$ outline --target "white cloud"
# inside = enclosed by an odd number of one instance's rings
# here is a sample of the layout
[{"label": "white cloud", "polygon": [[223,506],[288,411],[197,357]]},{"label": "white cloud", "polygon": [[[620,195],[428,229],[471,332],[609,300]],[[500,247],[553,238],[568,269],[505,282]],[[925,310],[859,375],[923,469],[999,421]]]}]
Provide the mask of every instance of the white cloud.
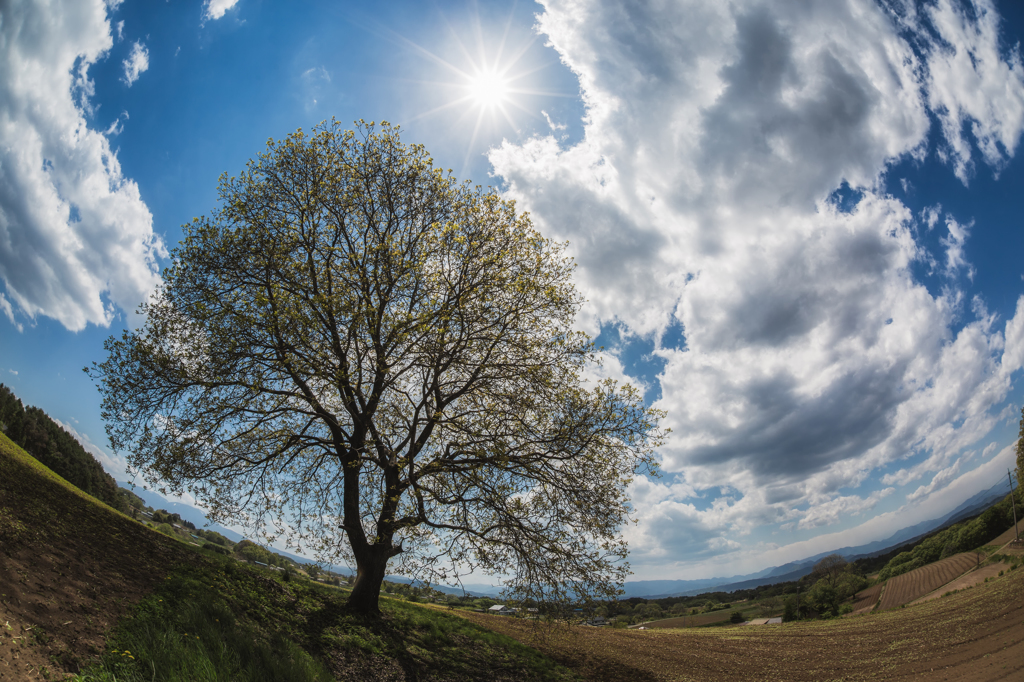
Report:
[{"label": "white cloud", "polygon": [[15,376],[18,376],[18,372],[17,371],[12,369],[8,369],[8,372]]},{"label": "white cloud", "polygon": [[90,129],[87,120],[92,84],[87,75],[90,66],[107,55],[113,43],[106,5],[100,0],[73,0],[45,5],[27,0],[6,3],[0,30],[0,272],[9,302],[28,318],[43,315],[57,320],[70,330],[79,330],[89,323],[105,325],[112,320],[116,306],[133,311],[159,281],[156,259],[167,254],[152,228],[152,216],[133,181],[123,176],[116,156],[103,132]]},{"label": "white cloud", "polygon": [[232,8],[237,4],[238,0],[207,0],[204,6],[204,19],[217,20],[224,16],[226,12]]},{"label": "white cloud", "polygon": [[137,40],[133,45],[131,50],[127,59],[123,60],[124,75],[123,80],[129,88],[137,81],[140,75],[148,69],[149,65],[149,56],[148,49]]},{"label": "white cloud", "polygon": [[[657,337],[674,323],[684,328],[685,348],[660,348],[662,400],[673,435],[663,451],[664,466],[699,494],[724,485],[736,492],[701,511],[683,494],[661,497],[637,487],[639,526],[629,533],[634,554],[669,561],[677,545],[699,557],[721,551],[722,539],[777,523],[810,530],[868,510],[895,491],[878,489],[879,479],[909,456],[926,460],[888,477],[901,486],[936,471],[934,491],[947,486],[959,454],[990,432],[1024,357],[1024,306],[1005,324],[974,299],[967,314],[957,274],[973,272],[963,253],[971,225],[946,215],[941,292],[932,293],[914,277],[914,265],[937,260],[922,244],[913,212],[883,188],[886,170],[901,159],[927,160],[930,115],[940,120],[944,153],[965,183],[973,138],[986,166],[998,171],[1013,156],[1024,124],[1024,88],[1016,49],[999,58],[996,10],[980,1],[975,22],[947,2],[897,21],[875,2],[731,3],[680,2],[643,5],[587,0],[550,0],[537,24],[579,78],[587,111],[583,141],[564,149],[552,135],[494,149],[489,157],[508,189],[549,237],[569,240],[587,305],[580,319],[590,333],[614,322],[636,335]],[[844,182],[859,193],[859,202],[841,211],[830,197]],[[941,206],[920,215],[929,230],[938,222]],[[973,129],[965,138],[953,119]]]},{"label": "white cloud", "polygon": [[0,309],[20,333],[24,330],[22,324],[17,321],[15,317],[13,308],[9,300],[0,292]]},{"label": "white cloud", "polygon": [[[991,0],[973,0],[969,12],[950,0],[939,0],[933,6],[926,6],[925,11],[942,40],[929,42],[926,91],[930,108],[940,120],[947,145],[942,151],[953,165],[957,176],[966,185],[974,168],[970,139],[965,133],[969,130],[985,162],[996,169],[1001,168],[1013,154],[1024,126],[1024,76],[1019,50],[1016,46],[1008,55],[1001,54],[999,39],[999,14]],[[911,28],[917,28],[917,17],[913,17]]]},{"label": "white cloud", "polygon": [[962,226],[951,216],[947,216],[946,223],[949,234],[941,239],[941,243],[946,249],[946,274],[954,277],[961,268],[967,268],[969,278],[973,280],[974,268],[964,259],[964,247],[974,222]]},{"label": "white cloud", "polygon": [[546,111],[542,110],[541,112],[545,119],[550,129],[555,132],[566,130],[567,125],[563,123],[559,124],[554,122]]}]

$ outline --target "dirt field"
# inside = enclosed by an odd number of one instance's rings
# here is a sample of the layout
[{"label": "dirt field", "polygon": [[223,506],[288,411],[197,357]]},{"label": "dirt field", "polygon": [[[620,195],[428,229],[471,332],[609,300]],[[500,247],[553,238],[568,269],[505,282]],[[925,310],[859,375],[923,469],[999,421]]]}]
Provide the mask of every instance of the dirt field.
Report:
[{"label": "dirt field", "polygon": [[986,578],[997,578],[1000,571],[1004,571],[1008,568],[1008,564],[1001,563],[990,564],[968,572],[952,582],[941,587],[931,593],[912,602],[911,605],[925,602],[934,599],[939,598],[944,594],[953,590],[960,590],[968,588],[984,582]]},{"label": "dirt field", "polygon": [[[988,543],[989,545],[1002,546],[1010,542],[1015,539],[1015,531],[1012,527],[1006,531],[992,541]],[[1021,531],[1021,535],[1024,536],[1024,519],[1018,519],[1018,527]]]},{"label": "dirt field", "polygon": [[882,584],[880,583],[862,591],[855,596],[855,601],[852,605],[855,613],[869,612],[877,602],[882,590]]},{"label": "dirt field", "polygon": [[955,555],[934,563],[913,570],[888,580],[882,592],[878,610],[882,611],[899,607],[923,596],[943,586],[976,565],[979,556],[972,552]]},{"label": "dirt field", "polygon": [[691,616],[684,616],[651,622],[643,624],[645,628],[673,628],[694,627],[728,620],[733,610],[727,610],[704,614],[700,614]]},{"label": "dirt field", "polygon": [[548,629],[520,620],[477,614],[462,614],[478,623],[536,647],[577,671],[587,680],[610,682],[776,680],[953,680],[967,682],[990,682],[1024,679],[1024,568],[1003,577],[958,594],[903,609],[845,619],[803,623],[791,623],[768,628],[729,627],[697,630],[620,630],[571,627]]}]

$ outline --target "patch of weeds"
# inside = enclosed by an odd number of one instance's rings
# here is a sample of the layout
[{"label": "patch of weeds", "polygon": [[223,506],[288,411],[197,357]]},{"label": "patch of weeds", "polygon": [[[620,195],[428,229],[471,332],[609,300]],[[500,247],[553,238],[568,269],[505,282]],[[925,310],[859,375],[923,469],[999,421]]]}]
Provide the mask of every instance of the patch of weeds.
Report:
[{"label": "patch of weeds", "polygon": [[280,680],[284,682],[308,682],[333,680],[324,666],[282,633],[265,628],[248,618],[238,617],[225,594],[231,595],[212,566],[203,570],[184,570],[176,572],[152,595],[141,602],[131,617],[121,623],[108,643],[109,648],[100,661],[78,677],[82,682],[189,681],[245,681]]},{"label": "patch of weeds", "polygon": [[15,544],[24,538],[27,533],[27,529],[24,523],[15,518],[11,510],[4,507],[0,507],[0,538],[6,543]]}]

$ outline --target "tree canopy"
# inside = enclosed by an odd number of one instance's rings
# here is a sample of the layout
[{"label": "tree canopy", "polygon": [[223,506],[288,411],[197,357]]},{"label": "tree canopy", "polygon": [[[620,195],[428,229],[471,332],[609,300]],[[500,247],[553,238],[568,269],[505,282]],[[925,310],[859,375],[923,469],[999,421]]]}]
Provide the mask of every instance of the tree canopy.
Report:
[{"label": "tree canopy", "polygon": [[476,568],[502,576],[510,594],[545,599],[612,596],[629,571],[619,529],[629,515],[626,485],[639,471],[657,469],[653,450],[663,441],[658,412],[646,407],[639,392],[627,385],[585,379],[596,360],[594,345],[572,325],[582,300],[572,284],[573,265],[562,245],[543,238],[513,203],[437,169],[422,146],[402,144],[396,127],[361,123],[351,132],[333,121],[274,141],[236,177],[221,176],[219,209],[188,224],[158,293],[140,309],[145,325],[106,342],[107,359],[95,367],[110,444],[147,478],[176,490],[188,488],[213,515],[274,529],[312,548],[321,559],[355,565],[358,575],[348,604],[358,611],[374,614],[385,569],[435,581],[451,581]]},{"label": "tree canopy", "polygon": [[847,562],[840,554],[834,553],[823,558],[816,563],[812,569],[812,575],[818,580],[824,580],[829,586],[834,588],[842,573],[846,570]]}]

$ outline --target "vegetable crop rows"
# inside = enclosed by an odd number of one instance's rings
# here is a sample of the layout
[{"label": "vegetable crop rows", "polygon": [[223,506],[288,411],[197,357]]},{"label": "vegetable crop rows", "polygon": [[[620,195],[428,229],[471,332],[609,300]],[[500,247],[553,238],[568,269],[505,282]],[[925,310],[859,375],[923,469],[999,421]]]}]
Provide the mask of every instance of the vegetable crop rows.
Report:
[{"label": "vegetable crop rows", "polygon": [[856,600],[852,605],[852,610],[857,611],[875,605],[879,598],[882,587],[882,582],[862,591],[856,595]]},{"label": "vegetable crop rows", "polygon": [[974,552],[958,554],[887,580],[878,610],[891,609],[910,602],[929,593],[954,579],[977,564],[977,556]]}]

